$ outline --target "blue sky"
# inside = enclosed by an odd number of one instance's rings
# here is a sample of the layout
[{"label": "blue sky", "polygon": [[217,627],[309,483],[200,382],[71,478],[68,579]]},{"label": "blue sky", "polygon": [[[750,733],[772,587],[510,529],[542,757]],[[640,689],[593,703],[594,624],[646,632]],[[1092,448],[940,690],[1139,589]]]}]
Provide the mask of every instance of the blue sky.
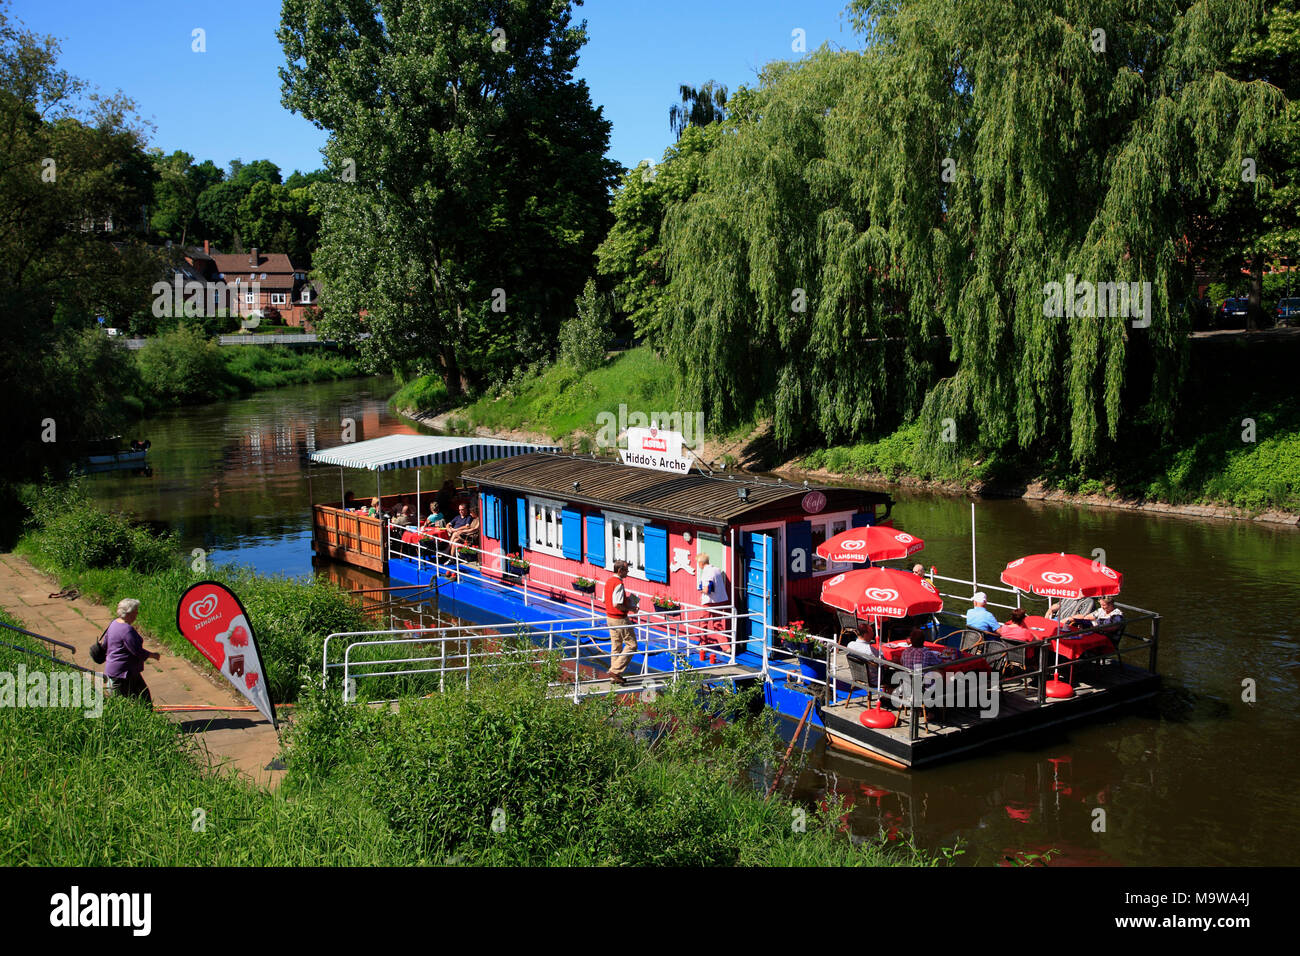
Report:
[{"label": "blue sky", "polygon": [[[9,14],[35,32],[60,38],[62,67],[105,92],[121,90],[136,101],[141,117],[155,126],[151,143],[167,152],[181,149],[224,166],[232,159],[272,159],[287,176],[293,169],[317,169],[326,134],[282,108],[277,70],[284,58],[275,37],[280,7],[278,0],[229,0],[219,5],[189,5],[170,0],[11,0]],[[613,126],[609,156],[627,166],[659,156],[673,140],[667,117],[682,82],[698,85],[712,78],[732,88],[755,81],[758,69],[771,60],[795,58],[791,31],[803,29],[810,52],[823,43],[844,47],[861,46],[843,14],[849,0],[589,0],[575,15],[588,21],[589,40],[577,69]],[[207,53],[192,52],[192,30],[205,29]]]}]

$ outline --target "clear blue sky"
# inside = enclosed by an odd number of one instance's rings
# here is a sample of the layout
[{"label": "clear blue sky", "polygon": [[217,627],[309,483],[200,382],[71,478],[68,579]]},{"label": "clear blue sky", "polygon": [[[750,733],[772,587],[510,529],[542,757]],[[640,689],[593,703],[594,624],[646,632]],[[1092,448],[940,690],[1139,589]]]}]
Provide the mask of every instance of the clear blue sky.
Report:
[{"label": "clear blue sky", "polygon": [[[167,152],[180,149],[225,166],[232,158],[273,160],[284,172],[318,169],[326,134],[281,107],[277,69],[284,61],[276,36],[280,6],[277,0],[229,0],[218,5],[185,4],[170,0],[11,0],[9,15],[37,33],[55,35],[62,43],[61,67],[106,92],[121,90],[136,101],[141,117],[155,126],[151,143]],[[755,81],[758,68],[771,61],[801,56],[792,50],[792,30],[803,28],[809,52],[822,45],[861,47],[843,14],[849,0],[590,0],[576,11],[576,19],[587,19],[589,38],[577,69],[613,126],[609,156],[627,166],[659,156],[673,140],[667,117],[682,82],[696,86],[712,78],[732,88]],[[207,53],[192,52],[192,30],[205,29]]]}]

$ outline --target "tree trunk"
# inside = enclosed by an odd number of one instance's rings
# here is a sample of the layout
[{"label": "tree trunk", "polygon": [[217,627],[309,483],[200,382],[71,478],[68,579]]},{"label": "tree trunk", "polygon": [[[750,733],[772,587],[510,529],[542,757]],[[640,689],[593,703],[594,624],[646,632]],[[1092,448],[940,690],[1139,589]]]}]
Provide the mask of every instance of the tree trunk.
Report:
[{"label": "tree trunk", "polygon": [[1251,254],[1250,264],[1249,303],[1246,325],[1247,331],[1256,330],[1256,318],[1262,310],[1262,274],[1264,262],[1263,253],[1258,251]]}]

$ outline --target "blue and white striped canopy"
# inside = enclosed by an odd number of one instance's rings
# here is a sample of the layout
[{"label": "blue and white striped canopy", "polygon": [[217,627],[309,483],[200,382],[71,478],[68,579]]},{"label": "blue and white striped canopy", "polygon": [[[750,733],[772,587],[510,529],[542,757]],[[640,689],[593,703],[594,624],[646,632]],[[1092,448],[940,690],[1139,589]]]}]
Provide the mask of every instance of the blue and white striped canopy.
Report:
[{"label": "blue and white striped canopy", "polygon": [[384,471],[501,458],[536,452],[557,452],[559,447],[533,444],[491,438],[397,434],[316,451],[310,455],[311,462],[374,471]]}]

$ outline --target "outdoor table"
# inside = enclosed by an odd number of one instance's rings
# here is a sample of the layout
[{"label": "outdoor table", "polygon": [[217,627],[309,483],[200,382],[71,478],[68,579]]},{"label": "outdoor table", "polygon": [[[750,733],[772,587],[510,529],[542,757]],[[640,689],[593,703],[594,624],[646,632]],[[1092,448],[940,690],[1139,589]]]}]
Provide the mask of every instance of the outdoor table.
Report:
[{"label": "outdoor table", "polygon": [[[981,658],[974,658],[964,661],[958,661],[959,652],[954,651],[946,645],[927,641],[923,646],[939,653],[944,662],[940,669],[945,672],[980,671],[990,671],[989,663]],[[893,663],[900,663],[904,649],[910,646],[910,641],[902,640],[881,644],[881,654],[885,659]]]},{"label": "outdoor table", "polygon": [[1114,651],[1114,644],[1110,637],[1102,633],[1091,633],[1072,638],[1063,637],[1053,642],[1054,646],[1061,657],[1070,660],[1076,660],[1085,656],[1090,652],[1097,651],[1103,654],[1108,654]]},{"label": "outdoor table", "polygon": [[1025,626],[1035,633],[1038,639],[1042,640],[1054,637],[1061,631],[1060,623],[1052,619],[1040,616],[1027,616],[1025,620]]}]

